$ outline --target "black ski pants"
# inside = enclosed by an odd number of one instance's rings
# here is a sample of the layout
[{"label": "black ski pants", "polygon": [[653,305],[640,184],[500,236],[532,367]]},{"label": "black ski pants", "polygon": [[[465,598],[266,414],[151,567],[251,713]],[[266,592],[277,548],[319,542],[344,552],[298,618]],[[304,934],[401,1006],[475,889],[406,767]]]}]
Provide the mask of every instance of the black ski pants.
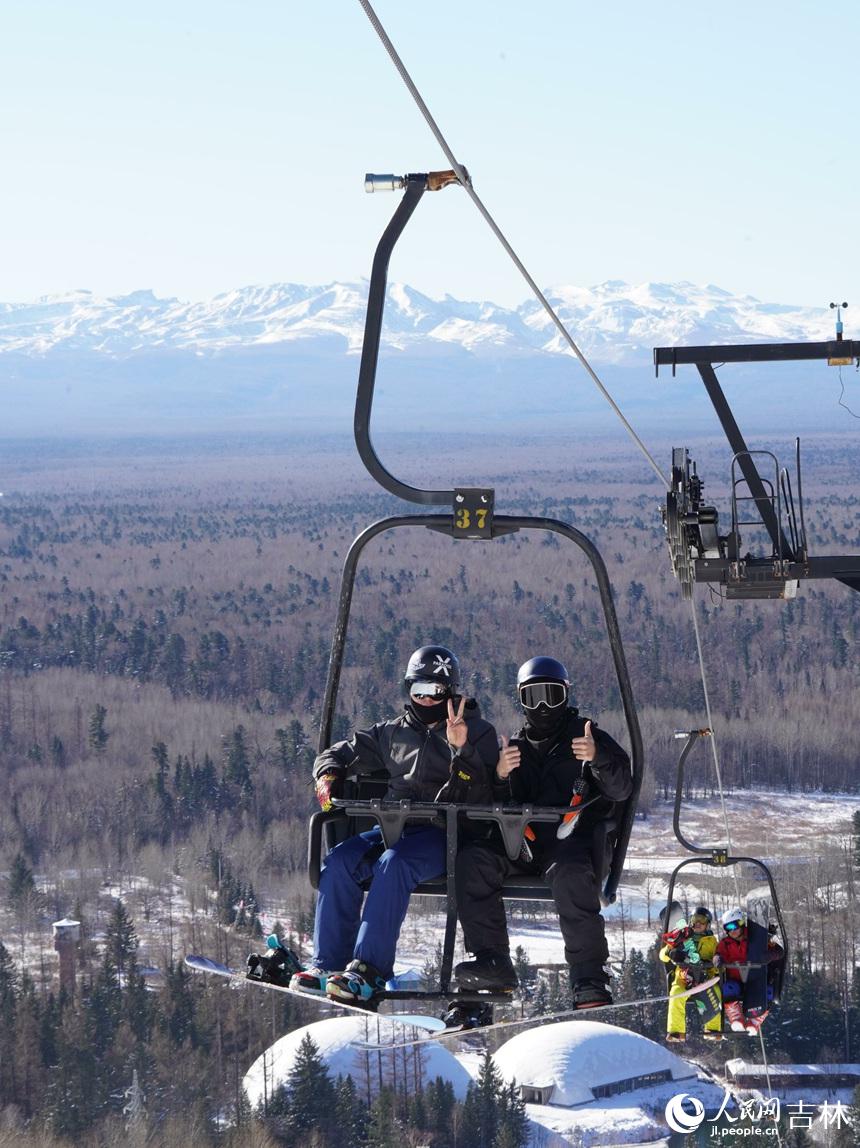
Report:
[{"label": "black ski pants", "polygon": [[[542,863],[538,870],[551,889],[559,919],[572,981],[584,978],[606,979],[603,967],[609,957],[597,883],[592,862],[589,840],[574,836],[553,844],[553,851]],[[466,949],[473,954],[487,949],[509,954],[509,942],[505,909],[501,889],[507,877],[515,872],[534,872],[535,868],[510,861],[503,852],[487,843],[473,841],[462,844],[456,860],[456,888],[459,914]]]}]

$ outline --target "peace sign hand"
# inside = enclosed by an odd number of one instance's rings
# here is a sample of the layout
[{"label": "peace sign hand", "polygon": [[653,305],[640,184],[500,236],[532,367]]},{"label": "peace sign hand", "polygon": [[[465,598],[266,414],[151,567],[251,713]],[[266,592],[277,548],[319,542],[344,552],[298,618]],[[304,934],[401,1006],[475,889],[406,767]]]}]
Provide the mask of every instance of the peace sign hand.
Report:
[{"label": "peace sign hand", "polygon": [[457,749],[461,749],[467,743],[467,725],[463,715],[467,699],[463,696],[460,700],[459,708],[455,711],[452,699],[448,698],[448,715],[446,733],[448,744]]}]

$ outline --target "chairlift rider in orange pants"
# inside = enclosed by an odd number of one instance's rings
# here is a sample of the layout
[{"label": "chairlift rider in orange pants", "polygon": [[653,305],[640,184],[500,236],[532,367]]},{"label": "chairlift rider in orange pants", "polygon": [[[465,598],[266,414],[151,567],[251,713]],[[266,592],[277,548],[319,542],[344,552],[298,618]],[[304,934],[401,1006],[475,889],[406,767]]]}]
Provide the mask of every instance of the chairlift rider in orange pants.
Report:
[{"label": "chairlift rider in orange pants", "polygon": [[629,755],[607,734],[569,705],[570,679],[565,665],[550,657],[536,657],[521,665],[517,678],[518,695],[526,724],[510,742],[504,741],[495,774],[494,799],[511,803],[570,808],[573,796],[585,804],[596,797],[579,816],[560,825],[535,823],[528,858],[510,861],[497,834],[461,844],[456,867],[457,897],[466,948],[476,959],[459,964],[454,970],[461,988],[511,990],[518,983],[510,956],[506,916],[501,890],[508,875],[515,872],[540,873],[551,889],[559,917],[576,1008],[594,1007],[612,1002],[605,969],[608,953],[596,874],[591,854],[592,833],[596,823],[630,795],[632,783]]}]

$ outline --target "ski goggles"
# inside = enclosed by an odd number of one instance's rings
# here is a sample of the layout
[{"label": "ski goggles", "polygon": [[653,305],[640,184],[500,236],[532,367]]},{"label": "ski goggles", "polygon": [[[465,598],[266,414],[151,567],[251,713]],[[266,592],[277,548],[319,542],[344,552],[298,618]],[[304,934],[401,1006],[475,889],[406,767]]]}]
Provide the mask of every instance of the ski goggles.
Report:
[{"label": "ski goggles", "polygon": [[736,931],[745,927],[745,923],[734,921],[726,923],[723,927],[728,932],[732,932]]},{"label": "ski goggles", "polygon": [[552,710],[566,703],[568,696],[567,686],[560,682],[538,682],[523,685],[519,687],[519,696],[522,706],[526,709],[534,709],[543,704]]},{"label": "ski goggles", "polygon": [[409,688],[410,697],[419,698],[430,698],[439,699],[449,696],[449,688],[445,683],[432,681],[418,681],[410,683]]},{"label": "ski goggles", "polygon": [[709,926],[711,922],[709,918],[701,914],[693,915],[690,920],[691,926],[701,925],[705,926]]}]

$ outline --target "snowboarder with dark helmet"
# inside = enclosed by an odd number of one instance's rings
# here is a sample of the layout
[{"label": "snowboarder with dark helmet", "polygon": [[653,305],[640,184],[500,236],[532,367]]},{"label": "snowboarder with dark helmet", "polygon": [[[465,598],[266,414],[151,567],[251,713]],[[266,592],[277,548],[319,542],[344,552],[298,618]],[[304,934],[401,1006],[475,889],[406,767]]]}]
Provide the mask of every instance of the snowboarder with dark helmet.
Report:
[{"label": "snowboarder with dark helmet", "polygon": [[570,705],[570,676],[564,665],[554,658],[541,656],[526,661],[517,672],[517,692],[526,721],[514,739],[503,738],[494,780],[494,799],[513,803],[566,807],[568,812],[559,824],[536,823],[528,828],[520,859],[511,862],[498,839],[465,841],[460,847],[456,868],[457,896],[466,949],[476,957],[455,967],[460,988],[510,990],[518,983],[509,953],[509,940],[501,890],[507,876],[516,871],[540,873],[551,889],[560,920],[576,1008],[594,1007],[612,1002],[604,967],[609,955],[591,851],[593,826],[631,793],[632,779],[628,755],[612,738]]},{"label": "snowboarder with dark helmet", "polygon": [[[492,773],[498,759],[497,736],[492,726],[481,718],[476,701],[460,696],[460,669],[456,656],[444,646],[430,645],[417,649],[409,658],[404,678],[408,701],[401,716],[355,732],[349,740],[338,742],[317,757],[312,770],[318,799],[324,811],[344,792],[345,779],[364,773],[386,770],[389,779],[386,797],[398,800],[487,803],[492,800]],[[313,966],[294,975],[290,987],[349,1003],[368,1004],[392,975],[397,941],[412,891],[420,883],[443,874],[446,867],[446,831],[435,824],[408,822],[400,838],[386,849],[379,826],[339,843],[327,856],[321,870],[315,920]]]}]

